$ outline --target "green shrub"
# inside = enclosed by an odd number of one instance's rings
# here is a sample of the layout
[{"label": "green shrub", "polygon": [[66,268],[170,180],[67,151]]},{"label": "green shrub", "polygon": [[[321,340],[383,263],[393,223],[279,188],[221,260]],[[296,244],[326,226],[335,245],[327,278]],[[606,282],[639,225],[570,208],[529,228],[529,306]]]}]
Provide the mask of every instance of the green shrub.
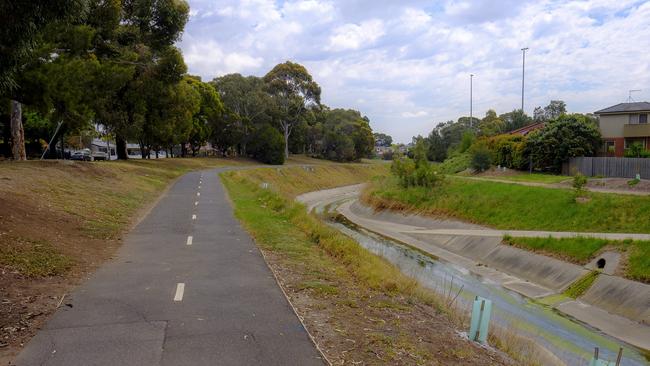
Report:
[{"label": "green shrub", "polygon": [[564,114],[555,119],[546,123],[543,129],[535,131],[528,135],[528,142],[529,148],[533,157],[533,162],[538,169],[560,172],[563,164],[571,157],[584,156],[593,156],[599,149],[602,143],[602,137],[597,125],[587,116],[579,114]]},{"label": "green shrub", "polygon": [[284,153],[284,139],[282,135],[278,130],[267,124],[266,124],[255,131],[253,138],[249,146],[249,150],[255,159],[267,164],[271,164],[280,165],[284,163],[285,156]]},{"label": "green shrub", "polygon": [[625,157],[646,157],[644,156],[646,152],[642,144],[638,142],[633,142],[625,151]]},{"label": "green shrub", "polygon": [[439,184],[444,178],[443,174],[438,174],[428,162],[417,165],[415,161],[406,157],[401,157],[393,160],[391,167],[391,173],[398,178],[400,186],[407,188],[415,186],[432,188]]},{"label": "green shrub", "polygon": [[475,144],[472,148],[470,152],[471,156],[471,167],[476,171],[481,172],[486,170],[490,168],[491,162],[491,153],[485,144]]},{"label": "green shrub", "polygon": [[458,149],[459,152],[462,153],[466,152],[474,143],[475,139],[475,135],[473,131],[469,130],[468,130],[463,133]]},{"label": "green shrub", "polygon": [[573,183],[572,184],[574,189],[578,191],[583,190],[585,185],[587,184],[587,177],[580,173],[576,173],[573,179]]},{"label": "green shrub", "polygon": [[523,170],[527,168],[529,163],[529,155],[527,147],[527,140],[525,136],[504,134],[492,137],[485,140],[488,148],[491,151],[494,165],[498,165],[513,169]]},{"label": "green shrub", "polygon": [[471,167],[471,156],[469,152],[464,152],[466,153],[452,155],[449,157],[442,163],[438,165],[438,171],[445,174],[455,174],[463,171]]}]

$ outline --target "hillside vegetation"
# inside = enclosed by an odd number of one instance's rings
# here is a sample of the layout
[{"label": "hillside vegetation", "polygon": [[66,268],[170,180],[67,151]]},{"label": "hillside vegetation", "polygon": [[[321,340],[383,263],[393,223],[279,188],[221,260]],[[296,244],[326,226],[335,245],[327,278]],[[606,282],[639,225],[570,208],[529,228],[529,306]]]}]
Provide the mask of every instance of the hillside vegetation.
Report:
[{"label": "hillside vegetation", "polygon": [[381,163],[369,164],[334,164],[330,163],[311,166],[299,166],[279,168],[262,168],[229,172],[227,176],[231,178],[244,178],[248,181],[259,184],[264,183],[269,183],[269,188],[289,198],[308,192],[365,182],[378,175],[387,175],[390,165]]},{"label": "hillside vegetation", "polygon": [[[443,183],[432,189],[421,187],[404,187],[399,185],[396,178],[390,177],[376,181],[363,193],[362,200],[378,209],[392,209],[417,212],[435,216],[451,217],[504,230],[527,230],[593,232],[650,233],[650,197],[611,194],[590,192],[586,201],[577,204],[574,191],[468,179],[449,176]],[[603,248],[607,247],[627,253],[627,264],[623,274],[628,278],[645,282],[650,281],[650,243],[643,241],[617,240],[605,240],[589,238],[505,238],[508,244],[554,256],[583,265],[597,255]]]},{"label": "hillside vegetation", "polygon": [[[358,243],[322,222],[315,216],[307,213],[304,206],[292,200],[296,195],[310,191],[363,182],[377,175],[386,175],[386,165],[355,165],[318,166],[312,170],[300,167],[281,169],[260,169],[226,172],[221,174],[234,206],[236,215],[255,239],[300,315],[326,355],[333,364],[361,363],[374,364],[378,362],[393,364],[497,365],[505,363],[502,358],[456,337],[457,330],[460,325],[458,317],[441,298],[426,290],[387,261],[363,249]],[[518,344],[508,344],[514,354],[519,352]],[[269,183],[268,188],[261,186],[263,182]]]},{"label": "hillside vegetation", "polygon": [[390,208],[417,211],[432,215],[443,215],[502,229],[595,232],[650,233],[650,197],[609,194],[590,192],[588,202],[576,203],[574,191],[494,182],[472,180],[449,176],[444,183],[434,189],[419,187],[404,188],[399,186],[395,178],[387,178],[373,185],[364,195],[365,201],[379,208]]}]

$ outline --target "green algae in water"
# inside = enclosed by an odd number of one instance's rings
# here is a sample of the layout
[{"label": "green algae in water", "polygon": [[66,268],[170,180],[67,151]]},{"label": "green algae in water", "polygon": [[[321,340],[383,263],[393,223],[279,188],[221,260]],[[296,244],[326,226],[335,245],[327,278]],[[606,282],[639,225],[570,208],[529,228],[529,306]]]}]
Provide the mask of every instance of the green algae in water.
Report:
[{"label": "green algae in water", "polygon": [[591,271],[584,276],[577,280],[573,283],[565,290],[563,294],[574,299],[576,299],[584,294],[592,285],[597,278],[600,273],[599,271]]}]

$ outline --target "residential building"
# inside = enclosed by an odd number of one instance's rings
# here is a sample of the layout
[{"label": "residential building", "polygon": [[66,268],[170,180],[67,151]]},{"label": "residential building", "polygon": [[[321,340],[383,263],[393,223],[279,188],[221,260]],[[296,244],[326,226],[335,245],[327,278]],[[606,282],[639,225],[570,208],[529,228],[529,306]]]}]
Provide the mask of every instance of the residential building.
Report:
[{"label": "residential building", "polygon": [[599,117],[600,130],[603,137],[604,143],[603,151],[605,156],[613,156],[620,157],[624,156],[626,150],[632,143],[640,143],[644,149],[650,149],[650,124],[648,123],[650,111],[650,102],[631,102],[629,103],[621,103],[595,112]]}]

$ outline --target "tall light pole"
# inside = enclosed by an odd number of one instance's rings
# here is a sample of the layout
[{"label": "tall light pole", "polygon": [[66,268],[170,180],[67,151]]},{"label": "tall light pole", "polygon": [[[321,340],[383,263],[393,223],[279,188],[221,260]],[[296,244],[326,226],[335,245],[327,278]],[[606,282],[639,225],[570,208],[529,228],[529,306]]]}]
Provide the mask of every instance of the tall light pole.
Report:
[{"label": "tall light pole", "polygon": [[473,124],[473,78],[474,74],[470,74],[470,126],[474,125]]},{"label": "tall light pole", "polygon": [[524,110],[524,90],[525,70],[525,59],[526,51],[530,48],[526,47],[521,49],[522,53],[522,77],[521,96],[521,107],[522,113]]}]

